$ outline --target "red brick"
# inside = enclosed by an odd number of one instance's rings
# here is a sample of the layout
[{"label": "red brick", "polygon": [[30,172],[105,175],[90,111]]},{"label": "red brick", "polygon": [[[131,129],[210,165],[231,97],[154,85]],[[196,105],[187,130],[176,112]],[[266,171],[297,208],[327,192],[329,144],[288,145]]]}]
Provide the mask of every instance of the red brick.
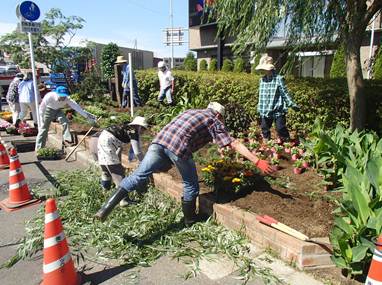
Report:
[{"label": "red brick", "polygon": [[302,259],[301,264],[304,269],[309,269],[309,268],[326,266],[330,267],[334,266],[330,258],[330,254],[318,254],[316,255],[312,255],[302,256]]}]

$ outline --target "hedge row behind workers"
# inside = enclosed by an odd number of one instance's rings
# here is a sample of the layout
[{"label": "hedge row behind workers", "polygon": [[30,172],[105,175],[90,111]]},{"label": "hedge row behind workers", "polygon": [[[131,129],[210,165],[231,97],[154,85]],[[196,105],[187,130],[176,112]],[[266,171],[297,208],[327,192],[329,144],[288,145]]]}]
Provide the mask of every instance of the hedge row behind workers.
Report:
[{"label": "hedge row behind workers", "polygon": [[39,109],[42,125],[38,133],[36,140],[36,151],[41,148],[45,147],[50,124],[53,120],[57,120],[63,127],[63,139],[65,144],[70,145],[73,143],[71,134],[69,128],[69,122],[62,110],[64,107],[68,106],[74,110],[87,119],[92,126],[96,123],[96,117],[82,109],[77,103],[69,98],[69,92],[67,88],[63,86],[58,86],[55,90],[50,92],[45,95],[39,107]]},{"label": "hedge row behind workers", "polygon": [[211,102],[206,109],[194,109],[188,110],[178,116],[174,119],[159,132],[152,142],[144,158],[135,171],[129,176],[124,178],[119,185],[118,189],[113,194],[96,214],[96,218],[104,220],[118,203],[127,196],[129,192],[136,190],[146,184],[148,179],[152,173],[169,169],[172,165],[176,166],[183,179],[183,186],[182,209],[184,216],[184,222],[187,226],[191,225],[197,221],[196,210],[196,200],[199,194],[199,186],[197,173],[195,163],[192,157],[193,153],[208,143],[213,141],[221,148],[230,147],[248,159],[258,168],[265,173],[269,173],[273,171],[267,161],[260,159],[246,148],[241,142],[231,137],[225,127],[223,122],[223,118],[225,110],[223,106],[216,102]]},{"label": "hedge row behind workers", "polygon": [[[117,188],[125,175],[125,170],[121,163],[122,145],[130,142],[135,156],[139,161],[143,161],[143,154],[141,148],[140,135],[148,126],[144,117],[137,116],[131,123],[127,122],[117,125],[111,126],[102,131],[98,139],[97,148],[98,163],[99,163],[102,172],[101,177],[101,184],[104,189],[109,190],[113,181]],[[127,199],[120,202],[121,207],[129,204]]]}]

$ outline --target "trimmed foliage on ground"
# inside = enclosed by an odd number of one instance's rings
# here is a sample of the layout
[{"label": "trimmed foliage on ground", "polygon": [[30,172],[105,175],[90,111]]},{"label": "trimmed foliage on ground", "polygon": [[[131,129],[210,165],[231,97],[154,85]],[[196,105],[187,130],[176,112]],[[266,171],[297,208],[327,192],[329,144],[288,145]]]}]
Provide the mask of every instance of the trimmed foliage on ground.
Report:
[{"label": "trimmed foliage on ground", "polygon": [[[112,193],[103,191],[99,184],[99,175],[90,169],[85,171],[81,170],[61,173],[57,176],[58,190],[57,196],[66,196],[58,201],[58,208],[63,224],[66,235],[70,243],[71,252],[79,259],[88,256],[102,260],[112,259],[120,263],[134,267],[152,265],[160,256],[167,255],[183,260],[191,269],[184,277],[189,278],[196,275],[199,269],[199,262],[201,258],[210,258],[215,254],[224,255],[231,259],[238,267],[238,276],[244,283],[255,277],[259,277],[269,284],[283,284],[280,280],[272,274],[270,269],[258,266],[248,255],[249,251],[248,241],[242,233],[228,230],[211,220],[196,224],[189,228],[184,228],[180,208],[173,199],[152,188],[142,196],[137,194],[132,197],[138,203],[125,208],[116,207],[105,223],[93,221],[93,216]],[[22,240],[16,254],[5,266],[11,267],[21,259],[29,258],[42,250],[43,246],[44,220],[44,210],[42,206],[37,216],[26,224],[26,235]]]},{"label": "trimmed foliage on ground", "polygon": [[[349,111],[349,99],[346,79],[341,78],[333,79],[307,78],[286,78],[286,84],[294,100],[301,108],[298,112],[290,110],[288,114],[288,124],[290,129],[305,133],[310,132],[316,118],[320,119],[326,127],[333,128],[339,123],[348,126],[350,116]],[[196,72],[174,71],[175,79],[175,99],[186,97],[191,101],[196,100],[204,106],[207,106],[208,102],[215,100],[225,104],[232,102],[242,105],[254,120],[258,117],[257,109],[258,97],[259,75],[250,74]],[[382,81],[366,81],[365,93],[368,102],[367,107],[367,127],[378,131],[382,130]],[[137,78],[139,82],[140,95],[144,102],[152,103],[156,102],[159,88],[159,84],[156,71],[137,71]]]}]

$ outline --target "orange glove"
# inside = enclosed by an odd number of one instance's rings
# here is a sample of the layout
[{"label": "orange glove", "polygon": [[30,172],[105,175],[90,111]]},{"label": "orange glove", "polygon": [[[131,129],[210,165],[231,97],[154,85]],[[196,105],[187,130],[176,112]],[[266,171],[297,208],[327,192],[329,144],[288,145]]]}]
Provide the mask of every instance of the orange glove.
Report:
[{"label": "orange glove", "polygon": [[263,173],[268,174],[272,173],[273,171],[274,173],[274,170],[269,164],[266,160],[258,160],[257,164],[256,162],[256,167],[260,169]]}]

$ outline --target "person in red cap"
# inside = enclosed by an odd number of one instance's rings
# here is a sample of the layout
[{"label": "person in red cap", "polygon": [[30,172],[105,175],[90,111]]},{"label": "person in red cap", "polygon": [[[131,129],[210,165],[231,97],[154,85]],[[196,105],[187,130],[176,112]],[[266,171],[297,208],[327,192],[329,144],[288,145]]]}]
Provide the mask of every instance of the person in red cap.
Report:
[{"label": "person in red cap", "polygon": [[77,103],[69,98],[69,92],[67,88],[63,86],[58,86],[55,90],[46,94],[43,99],[39,107],[39,110],[41,118],[42,126],[38,133],[36,140],[36,151],[41,148],[45,147],[46,142],[50,124],[54,120],[56,120],[62,124],[63,128],[63,134],[64,142],[68,145],[72,145],[72,137],[69,128],[69,122],[62,110],[62,108],[67,106],[73,109],[87,119],[92,126],[96,123],[96,117],[82,109]]},{"label": "person in red cap", "polygon": [[212,141],[221,148],[229,147],[242,155],[249,160],[264,173],[271,173],[273,170],[266,160],[261,160],[249,150],[238,140],[231,137],[225,127],[223,120],[225,109],[222,105],[216,102],[211,102],[206,109],[194,109],[188,110],[179,115],[163,128],[156,136],[139,166],[130,176],[124,178],[116,191],[108,200],[96,214],[96,218],[103,221],[117,204],[128,195],[128,193],[144,186],[152,173],[169,169],[173,165],[175,165],[182,177],[184,187],[182,201],[182,208],[184,216],[184,222],[186,226],[190,226],[197,221],[196,210],[196,200],[199,194],[199,186],[197,173],[195,163],[192,157],[193,153],[208,143]]}]

